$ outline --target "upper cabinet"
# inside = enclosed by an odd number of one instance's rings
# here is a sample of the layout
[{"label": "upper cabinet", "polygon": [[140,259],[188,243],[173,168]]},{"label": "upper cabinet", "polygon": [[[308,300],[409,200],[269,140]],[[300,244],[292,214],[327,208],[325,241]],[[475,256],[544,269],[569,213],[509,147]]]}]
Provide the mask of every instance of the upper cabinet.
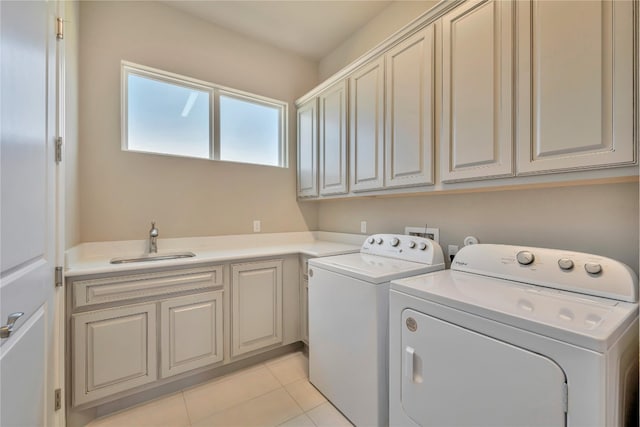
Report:
[{"label": "upper cabinet", "polygon": [[342,194],[347,193],[348,189],[347,178],[347,85],[346,80],[342,80],[318,96],[319,106],[319,178],[321,195]]},{"label": "upper cabinet", "polygon": [[297,115],[297,189],[298,197],[314,197],[318,195],[317,155],[318,151],[317,120],[317,99],[314,98],[298,108]]},{"label": "upper cabinet", "polygon": [[386,115],[385,164],[386,168],[385,187],[395,187],[434,184],[434,176],[435,105],[434,98],[435,44],[434,26],[430,25],[416,34],[401,42],[385,55],[386,71]]},{"label": "upper cabinet", "polygon": [[493,178],[513,175],[512,125],[513,103],[513,5],[512,1],[491,0],[466,3],[442,17],[442,72],[442,119],[440,165],[442,182]]},{"label": "upper cabinet", "polygon": [[[612,178],[637,179],[637,154],[640,99],[638,34],[640,7],[637,1],[453,0],[443,1],[298,101],[299,197],[326,197],[435,191]],[[320,160],[313,158],[317,141],[316,123],[320,130]],[[534,176],[559,173],[555,178]]]},{"label": "upper cabinet", "polygon": [[518,174],[530,174],[631,164],[635,162],[634,127],[634,9],[634,2],[605,0],[575,2],[517,1],[518,60],[518,101],[517,166]]},{"label": "upper cabinet", "polygon": [[350,179],[351,191],[356,192],[383,188],[384,182],[384,58],[382,57],[374,60],[355,71],[349,78],[350,132]]}]

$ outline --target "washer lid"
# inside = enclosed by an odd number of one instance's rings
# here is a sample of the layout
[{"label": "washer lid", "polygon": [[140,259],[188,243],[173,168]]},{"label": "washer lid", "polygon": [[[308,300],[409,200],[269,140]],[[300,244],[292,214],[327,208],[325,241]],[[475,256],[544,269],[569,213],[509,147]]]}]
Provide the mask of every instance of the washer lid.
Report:
[{"label": "washer lid", "polygon": [[356,253],[327,257],[313,258],[308,261],[311,267],[321,268],[375,284],[378,284],[405,277],[444,269],[444,264],[431,265],[363,253]]},{"label": "washer lid", "polygon": [[448,270],[398,280],[391,282],[391,289],[505,324],[604,353],[622,334],[638,315],[638,304],[584,295],[506,280],[481,276],[464,272]]}]

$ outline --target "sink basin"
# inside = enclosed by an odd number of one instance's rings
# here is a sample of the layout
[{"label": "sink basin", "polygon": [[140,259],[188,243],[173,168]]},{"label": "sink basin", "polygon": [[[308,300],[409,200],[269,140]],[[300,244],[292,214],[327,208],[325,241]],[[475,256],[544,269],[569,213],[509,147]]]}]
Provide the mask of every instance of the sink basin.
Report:
[{"label": "sink basin", "polygon": [[194,257],[196,255],[192,252],[186,252],[163,253],[159,254],[147,254],[135,257],[128,257],[114,258],[110,260],[110,264],[119,264],[130,263],[145,262],[166,260],[186,258]]}]

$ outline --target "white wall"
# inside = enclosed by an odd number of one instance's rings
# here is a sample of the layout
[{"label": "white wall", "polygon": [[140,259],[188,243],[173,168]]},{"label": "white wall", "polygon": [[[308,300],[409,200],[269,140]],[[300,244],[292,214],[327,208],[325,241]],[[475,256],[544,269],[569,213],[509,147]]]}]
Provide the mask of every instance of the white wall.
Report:
[{"label": "white wall", "polygon": [[325,80],[345,66],[359,57],[435,5],[439,0],[432,0],[426,1],[420,0],[418,1],[396,1],[392,3],[328,55],[321,59],[319,66],[319,75],[320,81]]},{"label": "white wall", "polygon": [[426,226],[440,228],[440,240],[445,252],[448,244],[463,245],[464,236],[473,235],[484,243],[513,244],[564,249],[597,254],[623,261],[638,273],[639,267],[638,182],[615,184],[458,194],[436,194],[414,197],[396,197],[383,199],[365,198],[337,201],[317,202],[319,230],[359,233],[361,221],[367,221],[367,234],[382,233],[403,233],[405,226]]},{"label": "white wall", "polygon": [[[162,237],[252,233],[252,220],[261,219],[263,232],[298,231],[317,228],[315,207],[299,206],[296,200],[295,145],[295,111],[293,101],[317,83],[317,64],[231,32],[160,3],[153,2],[81,1],[80,16],[80,108],[79,203],[80,241],[146,239],[150,220],[156,220]],[[120,60],[126,60],[265,96],[290,102],[289,132],[290,168],[278,168],[126,152],[121,151],[120,130]]]}]

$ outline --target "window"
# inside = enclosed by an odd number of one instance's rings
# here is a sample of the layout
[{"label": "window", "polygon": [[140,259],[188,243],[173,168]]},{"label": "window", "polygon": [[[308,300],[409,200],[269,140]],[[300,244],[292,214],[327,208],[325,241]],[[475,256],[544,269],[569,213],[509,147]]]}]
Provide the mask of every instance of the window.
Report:
[{"label": "window", "polygon": [[122,61],[122,150],[276,166],[286,167],[286,130],[287,104],[282,102],[145,67]]}]

